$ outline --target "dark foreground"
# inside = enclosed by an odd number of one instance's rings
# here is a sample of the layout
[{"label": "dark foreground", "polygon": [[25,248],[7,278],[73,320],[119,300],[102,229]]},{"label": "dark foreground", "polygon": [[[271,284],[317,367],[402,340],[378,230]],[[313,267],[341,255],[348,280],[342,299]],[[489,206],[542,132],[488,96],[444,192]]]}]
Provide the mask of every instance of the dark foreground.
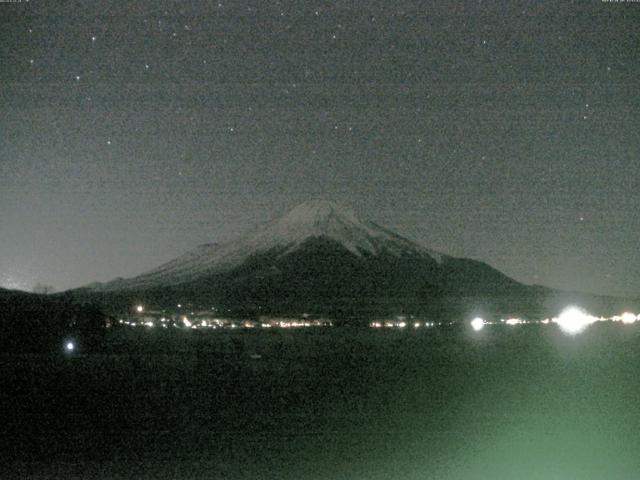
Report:
[{"label": "dark foreground", "polygon": [[328,329],[298,331],[194,332],[132,330],[110,334],[107,353],[83,356],[46,355],[0,356],[0,478],[289,479],[541,479],[638,479],[640,466],[640,326],[596,325],[577,337],[566,337],[553,326],[487,327],[479,333],[458,329],[437,329],[417,331],[387,331]]}]

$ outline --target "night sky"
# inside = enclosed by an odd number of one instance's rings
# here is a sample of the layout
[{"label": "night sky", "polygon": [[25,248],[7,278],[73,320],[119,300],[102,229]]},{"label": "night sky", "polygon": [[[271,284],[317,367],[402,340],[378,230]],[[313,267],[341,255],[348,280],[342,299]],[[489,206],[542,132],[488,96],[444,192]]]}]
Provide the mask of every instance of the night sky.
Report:
[{"label": "night sky", "polygon": [[350,205],[362,215],[441,252],[483,260],[522,282],[601,293],[640,296],[640,167],[640,3],[593,0],[529,2],[507,1],[275,1],[25,1],[0,4],[0,286],[30,290],[38,282],[52,285],[58,290],[139,274],[203,243],[234,239],[310,198],[330,198]]}]

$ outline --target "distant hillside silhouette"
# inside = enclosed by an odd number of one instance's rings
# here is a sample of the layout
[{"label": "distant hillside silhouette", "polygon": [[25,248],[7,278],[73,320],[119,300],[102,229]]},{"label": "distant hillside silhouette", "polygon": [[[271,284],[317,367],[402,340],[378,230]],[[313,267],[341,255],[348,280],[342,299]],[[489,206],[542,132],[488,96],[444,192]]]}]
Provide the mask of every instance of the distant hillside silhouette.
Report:
[{"label": "distant hillside silhouette", "polygon": [[43,295],[0,288],[0,352],[36,352],[61,350],[66,339],[74,339],[80,351],[93,351],[100,348],[104,336],[106,316],[95,306],[81,306],[68,295]]}]

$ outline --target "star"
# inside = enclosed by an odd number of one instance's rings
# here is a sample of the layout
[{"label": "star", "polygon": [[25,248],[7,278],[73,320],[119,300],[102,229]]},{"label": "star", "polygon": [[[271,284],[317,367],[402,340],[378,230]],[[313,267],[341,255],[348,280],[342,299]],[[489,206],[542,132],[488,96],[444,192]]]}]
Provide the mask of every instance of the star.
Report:
[{"label": "star", "polygon": [[111,143],[111,140],[107,140],[106,144],[107,142],[107,145],[111,145],[112,141]]},{"label": "star", "polygon": [[76,75],[75,78],[76,81],[79,81],[81,77],[78,75]]},{"label": "star", "polygon": [[92,36],[91,39],[92,42],[94,42],[98,39],[97,38],[96,36]]},{"label": "star", "polygon": [[34,62],[34,59],[30,59],[29,61],[31,65],[32,64],[33,66]]}]

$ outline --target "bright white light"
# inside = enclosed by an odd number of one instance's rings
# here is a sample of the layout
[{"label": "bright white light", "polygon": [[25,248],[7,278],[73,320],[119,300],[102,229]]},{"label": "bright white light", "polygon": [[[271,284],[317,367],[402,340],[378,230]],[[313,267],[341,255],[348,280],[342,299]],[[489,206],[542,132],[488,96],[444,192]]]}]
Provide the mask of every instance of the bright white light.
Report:
[{"label": "bright white light", "polygon": [[510,318],[505,321],[505,323],[508,325],[517,325],[523,323],[520,319],[516,318]]},{"label": "bright white light", "polygon": [[620,317],[621,322],[625,324],[630,324],[634,323],[637,319],[636,315],[633,315],[635,314],[628,312],[624,312]]},{"label": "bright white light", "polygon": [[593,317],[576,307],[569,307],[563,311],[559,317],[555,321],[564,332],[571,335],[574,335],[581,332],[597,319]]},{"label": "bright white light", "polygon": [[401,322],[396,325],[400,328],[402,328],[406,327],[406,322]]},{"label": "bright white light", "polygon": [[185,315],[182,320],[185,327],[191,327],[192,325],[192,324]]},{"label": "bright white light", "polygon": [[75,348],[75,346],[73,342],[70,341],[66,343],[65,348],[68,352],[72,352]]},{"label": "bright white light", "polygon": [[483,319],[479,317],[476,317],[470,322],[471,326],[475,331],[479,331],[483,328],[485,323]]},{"label": "bright white light", "polygon": [[137,307],[136,305],[136,310],[138,313],[142,313],[144,311],[144,307],[142,305],[138,305]]},{"label": "bright white light", "polygon": [[415,322],[414,324],[414,328],[418,328],[420,327],[420,323],[419,322]]}]

